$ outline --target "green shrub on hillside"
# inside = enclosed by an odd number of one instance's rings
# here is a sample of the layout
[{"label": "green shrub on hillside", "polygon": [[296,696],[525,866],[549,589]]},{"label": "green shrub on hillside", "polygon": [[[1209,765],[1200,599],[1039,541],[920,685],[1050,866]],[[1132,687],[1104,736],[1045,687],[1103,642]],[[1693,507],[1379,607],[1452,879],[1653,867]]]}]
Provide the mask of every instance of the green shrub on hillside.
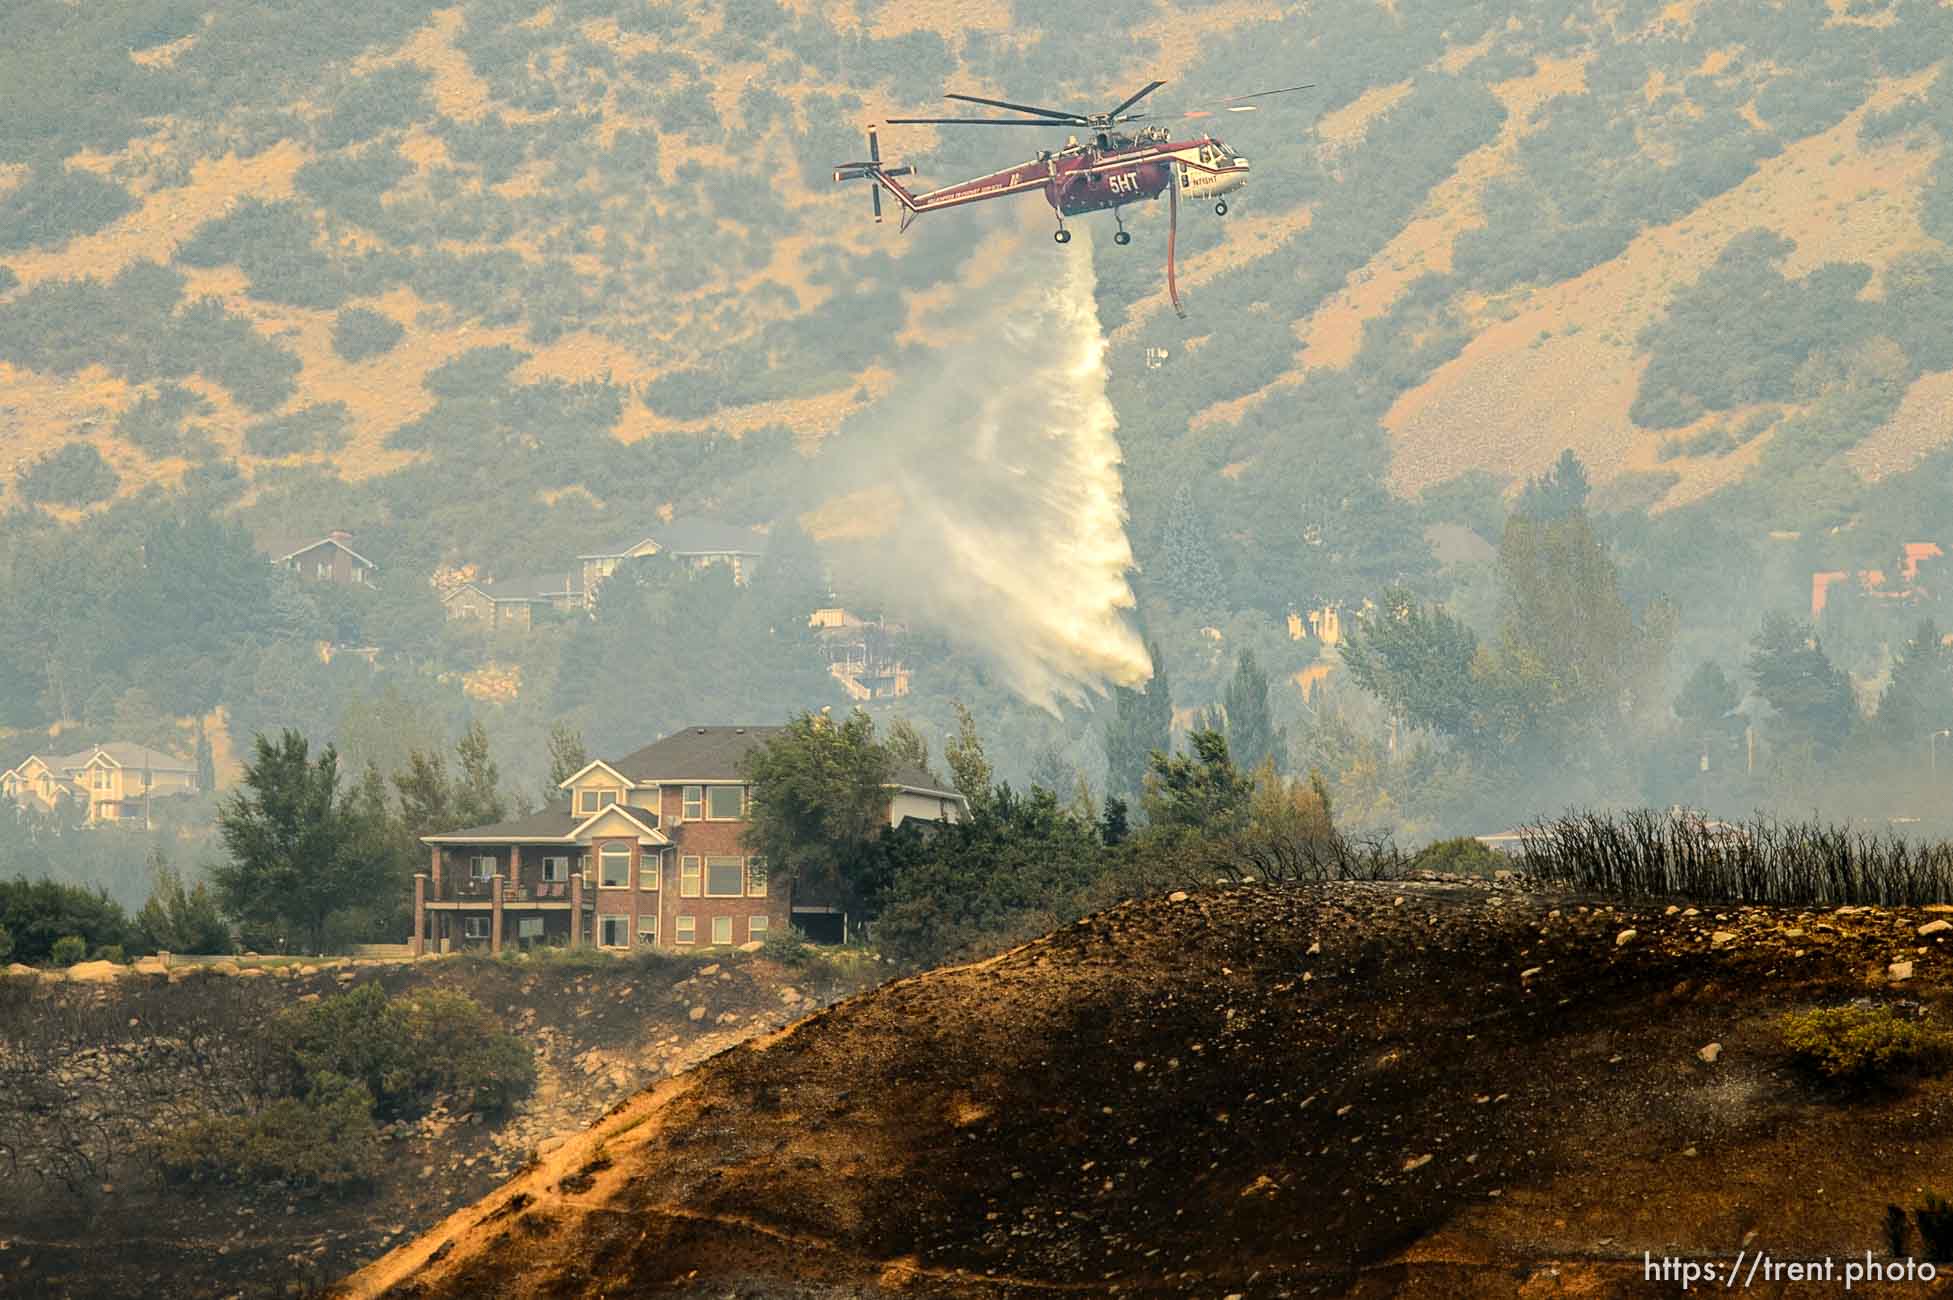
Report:
[{"label": "green shrub on hillside", "polygon": [[345,361],[356,363],[390,351],[404,336],[404,328],[387,316],[367,308],[352,308],[340,312],[335,321],[332,339],[334,351]]},{"label": "green shrub on hillside", "polygon": [[55,941],[50,950],[49,959],[55,965],[64,967],[71,966],[83,960],[87,953],[87,941],[77,935],[67,935]]},{"label": "green shrub on hillside", "polygon": [[416,1110],[440,1096],[450,1097],[460,1110],[497,1111],[528,1092],[536,1080],[532,1054],[521,1041],[502,1031],[486,1010],[464,994],[430,988],[393,1000],[376,984],[369,984],[309,1006],[291,1008],[278,1017],[269,1028],[276,1050],[290,1062],[292,1092],[308,1089],[324,1076],[342,1076],[362,1083],[380,1113],[390,1115]]},{"label": "green shrub on hillside", "polygon": [[364,1086],[343,1076],[323,1075],[305,1098],[280,1097],[253,1115],[212,1117],[186,1124],[163,1135],[156,1144],[155,1157],[165,1177],[173,1182],[281,1182],[304,1188],[337,1188],[372,1180],[382,1167],[379,1138],[372,1116],[373,1099]]},{"label": "green shrub on hillside", "polygon": [[38,247],[58,247],[73,238],[97,232],[135,209],[136,202],[125,189],[87,170],[68,170],[54,163],[39,170],[19,186],[0,195],[0,255]]},{"label": "green shrub on hillside", "polygon": [[116,434],[151,456],[162,457],[188,454],[209,447],[209,440],[201,430],[185,431],[183,424],[187,417],[209,415],[213,408],[207,400],[194,392],[170,383],[162,383],[153,394],[145,394],[119,415],[115,428]]},{"label": "green shrub on hillside", "polygon": [[11,935],[4,926],[0,926],[0,962],[5,962],[10,960],[13,954],[13,940]]},{"label": "green shrub on hillside", "polygon": [[426,69],[410,64],[392,64],[350,81],[334,95],[332,112],[317,123],[317,145],[322,150],[337,149],[391,129],[408,127],[428,115],[429,102],[426,91],[431,78]]},{"label": "green shrub on hillside", "polygon": [[77,507],[88,506],[112,496],[119,485],[119,477],[92,444],[71,442],[31,464],[19,480],[19,492],[26,501]]},{"label": "green shrub on hillside", "polygon": [[345,444],[347,436],[347,411],[344,403],[332,402],[310,406],[289,414],[273,416],[247,426],[244,435],[245,446],[254,456],[277,457],[321,451],[334,451]]},{"label": "green shrub on hillside", "polygon": [[1796,1060],[1827,1078],[1844,1083],[1874,1083],[1899,1073],[1937,1072],[1953,1061],[1953,1034],[1903,1017],[1891,1007],[1861,1007],[1845,1006],[1786,1014],[1781,1023],[1782,1038]]}]

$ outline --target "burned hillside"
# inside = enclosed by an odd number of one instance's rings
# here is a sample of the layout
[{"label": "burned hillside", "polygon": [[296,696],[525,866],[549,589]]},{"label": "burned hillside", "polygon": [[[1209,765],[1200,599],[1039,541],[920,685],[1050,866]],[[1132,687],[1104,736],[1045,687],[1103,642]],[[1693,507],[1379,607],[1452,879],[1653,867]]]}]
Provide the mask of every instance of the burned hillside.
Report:
[{"label": "burned hillside", "polygon": [[1782,1012],[1872,998],[1912,1017],[1942,1015],[1943,938],[1924,911],[1619,906],[1494,884],[1433,881],[1282,890],[1254,886],[1119,906],[986,962],[928,973],[852,999],[643,1093],[480,1203],[340,1285],[339,1296],[723,1295],[1340,1294],[1487,1295],[1640,1294],[1642,1254],[1731,1255],[1766,1227],[1779,1254],[1883,1254],[1885,1203],[1913,1203],[1949,1153],[1944,1083],[1849,1095],[1793,1067],[1778,1030]]}]

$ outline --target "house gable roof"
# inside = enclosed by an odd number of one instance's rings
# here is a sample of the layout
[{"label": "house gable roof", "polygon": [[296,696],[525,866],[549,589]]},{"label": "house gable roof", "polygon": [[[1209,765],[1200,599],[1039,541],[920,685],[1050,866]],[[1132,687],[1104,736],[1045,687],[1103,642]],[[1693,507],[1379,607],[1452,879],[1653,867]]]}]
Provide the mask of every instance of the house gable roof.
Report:
[{"label": "house gable roof", "polygon": [[635,810],[621,804],[610,804],[589,816],[575,826],[572,833],[577,839],[593,838],[599,834],[613,836],[631,832],[601,831],[593,829],[606,820],[613,820],[627,824],[641,842],[662,846],[671,842],[655,825],[649,825],[638,816]]},{"label": "house gable roof", "polygon": [[302,537],[289,537],[273,540],[265,544],[264,548],[274,563],[282,563],[322,546],[335,546],[343,550],[356,562],[372,569],[379,568],[376,563],[354,550],[351,546],[337,538],[330,535],[307,540]]},{"label": "house gable roof", "polygon": [[559,784],[561,788],[567,789],[593,770],[600,768],[614,776],[627,788],[633,788],[636,784],[611,764],[601,759],[597,759],[590,762]]},{"label": "house gable roof", "polygon": [[620,559],[643,555],[654,554],[663,549],[656,537],[650,534],[642,534],[630,540],[588,553],[579,554],[578,559]]}]

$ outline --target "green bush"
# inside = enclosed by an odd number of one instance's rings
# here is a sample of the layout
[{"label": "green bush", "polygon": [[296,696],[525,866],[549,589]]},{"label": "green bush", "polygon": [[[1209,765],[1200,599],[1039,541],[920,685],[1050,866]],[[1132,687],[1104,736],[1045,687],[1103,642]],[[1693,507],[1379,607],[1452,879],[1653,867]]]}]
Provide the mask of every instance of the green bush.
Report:
[{"label": "green bush", "polygon": [[289,414],[272,416],[248,425],[244,432],[245,445],[251,454],[268,458],[339,449],[346,441],[347,410],[343,403],[332,402],[309,406]]},{"label": "green bush", "polygon": [[0,962],[8,961],[12,957],[13,949],[13,941],[11,935],[4,926],[0,926]]},{"label": "green bush", "polygon": [[762,944],[760,956],[788,967],[804,967],[816,960],[819,955],[800,929],[794,928],[784,934],[770,935]]},{"label": "green bush", "polygon": [[0,200],[0,255],[37,247],[59,247],[73,238],[97,232],[135,209],[136,203],[126,189],[85,170],[68,170],[57,164],[43,168]]},{"label": "green bush", "polygon": [[1801,1064],[1834,1081],[1860,1084],[1877,1082],[1901,1073],[1932,1073],[1945,1068],[1953,1054],[1953,1035],[1902,1016],[1890,1007],[1851,1007],[1847,1006],[1787,1014],[1780,1023],[1784,1043]]},{"label": "green bush", "polygon": [[154,1153],[165,1177],[175,1182],[283,1182],[305,1188],[332,1188],[370,1181],[381,1169],[380,1141],[372,1116],[373,1098],[363,1085],[340,1076],[322,1075],[305,1098],[278,1098],[253,1115],[206,1118],[180,1127],[159,1139]]},{"label": "green bush", "polygon": [[1408,865],[1415,870],[1477,875],[1489,875],[1498,870],[1512,868],[1515,864],[1513,860],[1489,848],[1474,837],[1462,836],[1433,843],[1415,854]]},{"label": "green bush", "polygon": [[67,935],[59,939],[53,944],[49,954],[52,964],[64,967],[71,966],[83,960],[87,953],[87,943],[82,937],[74,935]]},{"label": "green bush", "polygon": [[449,1097],[459,1110],[497,1111],[527,1093],[535,1083],[533,1056],[522,1042],[501,1030],[486,1010],[463,993],[428,988],[393,1000],[375,983],[279,1014],[270,1029],[275,1047],[291,1064],[290,1091],[311,1089],[318,1079],[333,1075],[356,1080],[370,1093],[380,1113],[393,1115],[416,1110],[440,1096]]},{"label": "green bush", "polygon": [[90,505],[112,496],[119,485],[119,478],[94,446],[86,443],[70,442],[32,464],[21,476],[18,486],[22,497],[28,501],[78,507]]},{"label": "green bush", "polygon": [[119,944],[107,944],[99,947],[95,950],[93,959],[96,960],[122,964],[127,960],[124,948]]},{"label": "green bush", "polygon": [[333,348],[343,360],[354,363],[389,352],[404,336],[404,328],[387,316],[367,308],[352,308],[341,312],[336,318],[333,333]]}]

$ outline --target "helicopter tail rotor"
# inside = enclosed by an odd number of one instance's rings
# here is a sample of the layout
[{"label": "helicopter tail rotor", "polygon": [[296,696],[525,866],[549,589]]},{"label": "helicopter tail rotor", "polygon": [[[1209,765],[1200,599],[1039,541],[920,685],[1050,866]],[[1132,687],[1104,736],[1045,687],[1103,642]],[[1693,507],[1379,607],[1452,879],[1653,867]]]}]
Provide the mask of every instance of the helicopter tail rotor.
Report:
[{"label": "helicopter tail rotor", "polygon": [[892,178],[914,174],[914,168],[907,165],[884,167],[881,160],[877,132],[872,126],[868,132],[869,157],[867,161],[848,162],[836,164],[833,174],[836,183],[865,178],[875,182],[871,188],[872,217],[879,223],[882,219],[881,191],[885,188],[908,208],[914,207],[905,190],[893,183]]}]

